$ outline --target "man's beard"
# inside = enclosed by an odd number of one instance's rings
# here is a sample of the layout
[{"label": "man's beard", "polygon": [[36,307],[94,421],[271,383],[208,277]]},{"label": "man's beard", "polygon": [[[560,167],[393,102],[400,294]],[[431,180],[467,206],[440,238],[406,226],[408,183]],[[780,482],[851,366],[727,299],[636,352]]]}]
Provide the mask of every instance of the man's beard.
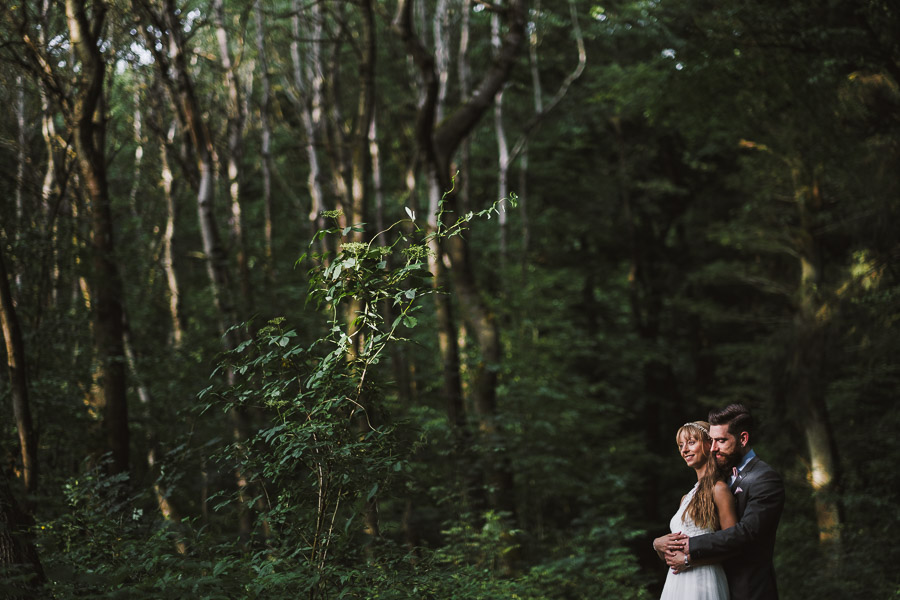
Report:
[{"label": "man's beard", "polygon": [[723,475],[730,476],[732,468],[737,466],[739,459],[738,455],[736,453],[730,454],[724,454],[716,452],[714,456],[717,470]]}]

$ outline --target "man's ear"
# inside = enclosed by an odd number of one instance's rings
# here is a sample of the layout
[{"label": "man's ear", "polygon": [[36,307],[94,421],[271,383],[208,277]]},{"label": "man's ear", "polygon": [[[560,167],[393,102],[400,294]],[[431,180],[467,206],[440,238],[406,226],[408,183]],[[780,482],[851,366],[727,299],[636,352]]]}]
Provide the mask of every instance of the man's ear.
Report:
[{"label": "man's ear", "polygon": [[749,432],[743,431],[739,434],[739,439],[741,446],[741,447],[745,447],[749,445]]}]

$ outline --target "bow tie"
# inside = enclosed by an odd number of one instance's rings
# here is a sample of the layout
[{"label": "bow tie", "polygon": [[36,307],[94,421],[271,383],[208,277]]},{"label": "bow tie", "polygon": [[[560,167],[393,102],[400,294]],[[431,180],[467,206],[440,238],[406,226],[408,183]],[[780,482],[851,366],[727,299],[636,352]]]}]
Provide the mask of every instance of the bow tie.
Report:
[{"label": "bow tie", "polygon": [[735,467],[733,467],[732,471],[732,475],[734,479],[737,479],[739,472],[737,468]]}]

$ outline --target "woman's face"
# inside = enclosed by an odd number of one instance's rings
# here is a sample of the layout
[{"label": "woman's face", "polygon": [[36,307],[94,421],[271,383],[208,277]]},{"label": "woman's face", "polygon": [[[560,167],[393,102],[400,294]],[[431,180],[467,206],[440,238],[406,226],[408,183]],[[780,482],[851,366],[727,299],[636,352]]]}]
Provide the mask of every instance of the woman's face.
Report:
[{"label": "woman's face", "polygon": [[710,443],[700,440],[693,436],[688,432],[684,432],[680,437],[678,441],[678,446],[680,454],[690,468],[697,468],[703,465],[707,462],[710,451]]}]

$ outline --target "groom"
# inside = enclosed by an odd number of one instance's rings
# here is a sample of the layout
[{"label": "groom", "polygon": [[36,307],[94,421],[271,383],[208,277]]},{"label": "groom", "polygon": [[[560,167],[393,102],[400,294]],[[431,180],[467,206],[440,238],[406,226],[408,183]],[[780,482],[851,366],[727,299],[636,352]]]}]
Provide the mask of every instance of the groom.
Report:
[{"label": "groom", "polygon": [[735,496],[739,521],[734,527],[712,533],[689,538],[682,536],[683,552],[666,552],[667,563],[677,573],[689,568],[691,561],[722,558],[732,600],[778,600],[773,561],[773,553],[777,528],[785,500],[784,486],[780,477],[769,465],[759,459],[751,447],[754,426],[752,417],[747,408],[740,404],[732,404],[723,409],[711,411],[709,415],[712,454],[719,468],[732,475],[726,477]]}]

